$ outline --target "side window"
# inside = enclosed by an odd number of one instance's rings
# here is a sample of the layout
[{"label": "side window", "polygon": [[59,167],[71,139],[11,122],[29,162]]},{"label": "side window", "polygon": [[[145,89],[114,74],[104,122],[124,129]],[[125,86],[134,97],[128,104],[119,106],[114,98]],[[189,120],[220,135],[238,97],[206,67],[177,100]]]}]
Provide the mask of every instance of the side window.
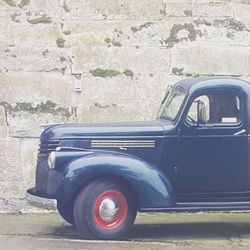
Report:
[{"label": "side window", "polygon": [[191,106],[186,117],[186,122],[190,124],[196,124],[198,119],[197,114],[197,101],[202,102],[204,109],[205,113],[204,118],[204,123],[214,125],[232,125],[240,123],[241,120],[242,110],[240,97],[232,93],[213,93],[215,94],[203,95],[197,97],[191,105]]},{"label": "side window", "polygon": [[204,95],[197,97],[192,104],[189,110],[188,114],[186,118],[186,121],[189,123],[197,123],[198,119],[197,114],[197,101],[201,101],[205,106],[206,112],[206,121],[210,120],[209,119],[209,106],[210,108],[209,100],[208,96]]}]

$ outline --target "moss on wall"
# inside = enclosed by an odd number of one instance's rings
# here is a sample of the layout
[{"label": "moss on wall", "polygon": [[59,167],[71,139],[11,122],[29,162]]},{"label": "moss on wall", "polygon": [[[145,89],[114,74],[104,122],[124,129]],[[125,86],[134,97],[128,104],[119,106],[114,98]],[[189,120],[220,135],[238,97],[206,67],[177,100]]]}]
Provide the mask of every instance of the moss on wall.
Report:
[{"label": "moss on wall", "polygon": [[18,6],[21,8],[22,8],[30,4],[30,0],[22,0]]},{"label": "moss on wall", "polygon": [[12,7],[16,7],[16,3],[12,0],[3,0],[5,3]]},{"label": "moss on wall", "polygon": [[70,30],[66,30],[62,32],[64,33],[63,34],[67,36],[71,34],[71,31]]},{"label": "moss on wall", "polygon": [[153,23],[151,22],[147,22],[139,26],[137,26],[131,27],[131,31],[135,33],[143,29],[150,27]]},{"label": "moss on wall", "polygon": [[64,11],[69,13],[71,10],[71,9],[65,0],[63,6]]},{"label": "moss on wall", "polygon": [[129,69],[127,69],[123,72],[117,71],[118,70],[108,69],[102,69],[98,68],[94,70],[93,70],[88,71],[95,77],[104,77],[102,78],[111,77],[109,78],[115,77],[119,75],[123,75],[122,74],[128,77],[132,78],[134,75],[133,71]]},{"label": "moss on wall", "polygon": [[193,15],[192,10],[187,9],[189,10],[184,10],[184,14],[188,17]]},{"label": "moss on wall", "polygon": [[110,45],[111,44],[114,46],[121,47],[122,45],[120,42],[114,39],[112,39],[108,37],[107,36],[104,40],[106,43]]},{"label": "moss on wall", "polygon": [[[170,32],[169,37],[164,41],[167,46],[167,47],[171,48],[172,47],[176,44],[180,42],[189,40],[191,41],[195,41],[197,38],[197,36],[201,37],[202,35],[202,34],[201,30],[197,29],[193,23],[186,23],[184,24],[174,24],[171,29]],[[178,33],[182,30],[184,30],[188,32],[187,37],[178,38]]]},{"label": "moss on wall", "polygon": [[46,17],[40,17],[31,19],[27,19],[29,23],[34,24],[32,25],[43,24],[48,24],[52,22],[52,18],[50,17],[44,16]]},{"label": "moss on wall", "polygon": [[90,73],[95,77],[102,77],[104,78],[109,77],[113,77],[117,76],[121,74],[119,71],[111,69],[102,69],[98,68],[94,70],[90,70]]},{"label": "moss on wall", "polygon": [[133,71],[132,71],[128,69],[123,72],[123,73],[125,76],[133,78],[134,74]]},{"label": "moss on wall", "polygon": [[64,38],[60,37],[58,38],[57,38],[56,42],[57,46],[63,48],[66,40]]},{"label": "moss on wall", "polygon": [[36,105],[32,103],[28,102],[18,102],[14,105],[12,105],[7,102],[0,102],[0,106],[3,106],[5,109],[7,113],[14,115],[15,113],[22,112],[27,112],[31,114],[49,113],[53,115],[60,115],[64,117],[68,118],[72,115],[72,111],[68,108],[62,107],[53,102],[48,100],[48,101],[44,103],[42,101],[41,103]]}]

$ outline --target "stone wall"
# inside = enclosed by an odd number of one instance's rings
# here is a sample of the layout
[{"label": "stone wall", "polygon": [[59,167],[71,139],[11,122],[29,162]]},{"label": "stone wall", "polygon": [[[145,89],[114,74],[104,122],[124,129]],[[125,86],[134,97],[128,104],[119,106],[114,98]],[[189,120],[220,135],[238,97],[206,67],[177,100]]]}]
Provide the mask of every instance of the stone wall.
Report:
[{"label": "stone wall", "polygon": [[[250,72],[250,0],[178,0],[94,0],[57,0],[0,0],[0,163],[1,170],[0,181],[0,212],[34,211],[24,203],[24,195],[26,188],[34,185],[34,176],[37,150],[39,141],[40,125],[46,123],[146,120],[154,119],[167,86],[183,78],[201,75],[233,75],[248,79]],[[74,91],[74,85],[81,78],[81,92]]]}]

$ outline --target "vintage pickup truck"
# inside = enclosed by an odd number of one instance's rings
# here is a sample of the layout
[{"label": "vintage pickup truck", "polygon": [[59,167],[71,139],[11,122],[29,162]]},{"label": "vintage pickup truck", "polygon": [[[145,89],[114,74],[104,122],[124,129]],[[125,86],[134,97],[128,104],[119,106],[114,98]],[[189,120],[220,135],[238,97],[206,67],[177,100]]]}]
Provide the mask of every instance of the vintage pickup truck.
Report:
[{"label": "vintage pickup truck", "polygon": [[250,151],[249,147],[250,115],[250,85],[246,81],[233,78],[195,78],[181,81],[168,88],[156,120],[148,122],[52,125],[46,128],[41,135],[37,164],[35,188],[29,189],[26,194],[28,202],[33,205],[49,209],[57,209],[63,218],[70,223],[75,225],[84,238],[113,239],[123,236],[134,221],[137,213],[146,211],[177,212],[250,210]]}]

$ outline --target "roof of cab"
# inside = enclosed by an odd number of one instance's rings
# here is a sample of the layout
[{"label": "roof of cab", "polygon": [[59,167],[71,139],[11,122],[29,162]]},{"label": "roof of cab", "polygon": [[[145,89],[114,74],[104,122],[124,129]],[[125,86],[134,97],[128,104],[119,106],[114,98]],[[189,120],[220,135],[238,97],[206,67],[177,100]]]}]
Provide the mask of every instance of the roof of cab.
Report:
[{"label": "roof of cab", "polygon": [[191,78],[182,80],[176,83],[175,86],[179,86],[185,90],[188,91],[192,88],[195,87],[195,88],[206,87],[217,87],[223,85],[224,87],[226,83],[226,85],[241,87],[250,90],[250,86],[249,82],[246,81],[239,78],[233,77],[199,77],[195,78]]}]

